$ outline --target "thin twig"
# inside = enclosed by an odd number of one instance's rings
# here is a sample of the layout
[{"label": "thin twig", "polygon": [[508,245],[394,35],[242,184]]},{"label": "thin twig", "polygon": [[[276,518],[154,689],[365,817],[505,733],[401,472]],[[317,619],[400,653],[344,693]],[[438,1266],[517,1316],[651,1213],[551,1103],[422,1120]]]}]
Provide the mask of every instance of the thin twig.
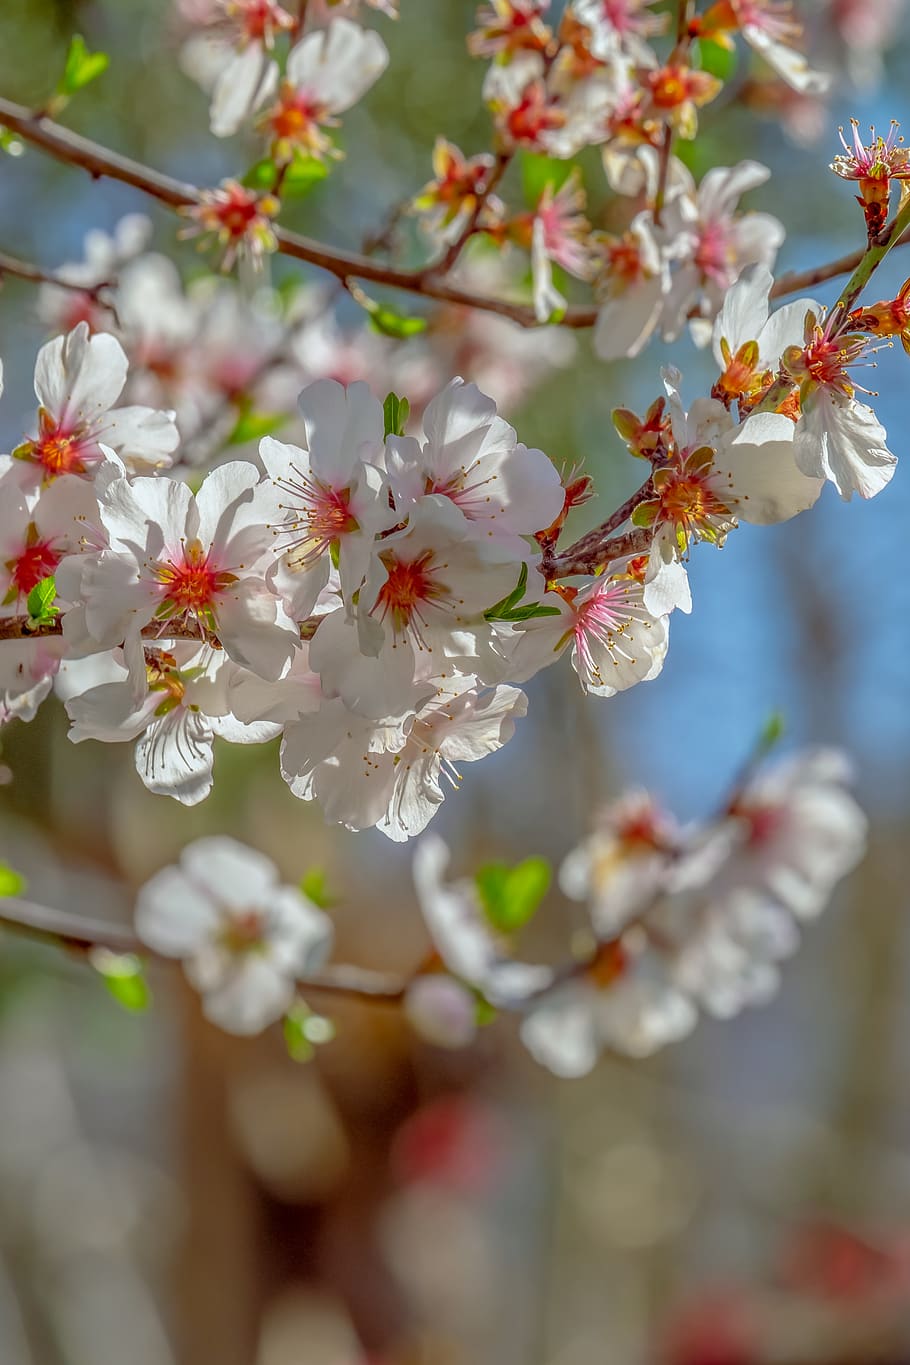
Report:
[{"label": "thin twig", "polygon": [[596,567],[604,562],[603,553],[604,547],[610,544],[609,537],[629,519],[637,506],[648,499],[653,493],[653,485],[651,477],[602,523],[588,532],[558,555],[544,556],[540,571],[549,579],[569,576],[574,573],[591,572],[595,570],[574,568],[577,563],[587,564],[593,562]]},{"label": "thin twig", "polygon": [[[104,922],[47,907],[20,898],[2,898],[0,902],[0,925],[19,934],[85,954],[96,948],[105,948],[117,954],[135,954],[173,965],[173,960],[155,952],[142,942],[131,928]],[[298,978],[300,989],[376,1003],[398,1004],[403,1000],[409,979],[346,964],[326,968],[315,976]]]},{"label": "thin twig", "polygon": [[47,271],[11,255],[4,251],[0,251],[0,279],[7,275],[21,279],[31,283],[46,284],[85,295],[103,306],[109,306],[98,296],[104,291],[114,287],[114,280],[103,280],[91,285],[71,281],[52,271]]}]

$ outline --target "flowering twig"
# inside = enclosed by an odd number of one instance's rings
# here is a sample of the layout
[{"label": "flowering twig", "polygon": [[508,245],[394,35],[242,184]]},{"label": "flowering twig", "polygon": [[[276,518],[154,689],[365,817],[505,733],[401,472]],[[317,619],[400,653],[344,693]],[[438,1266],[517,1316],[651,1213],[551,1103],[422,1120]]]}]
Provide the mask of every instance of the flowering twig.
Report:
[{"label": "flowering twig", "polygon": [[478,229],[479,220],[491,195],[500,182],[515,154],[510,150],[497,153],[495,161],[481,191],[477,194],[475,203],[467,221],[455,240],[451,243],[442,258],[427,270],[427,276],[443,275],[449,272],[456,263],[469,239]]},{"label": "flowering twig", "polygon": [[619,557],[618,554],[605,553],[614,542],[609,539],[631,516],[636,507],[652,495],[653,486],[650,478],[602,523],[587,533],[558,555],[543,556],[541,571],[548,579],[571,576],[576,573],[594,572],[611,557]]},{"label": "flowering twig", "polygon": [[[96,948],[105,948],[114,953],[146,956],[171,966],[175,965],[173,959],[163,957],[147,947],[129,927],[105,923],[65,911],[55,910],[20,898],[2,898],[0,902],[0,925],[19,934],[85,954]],[[409,979],[346,964],[326,968],[317,975],[299,980],[301,989],[376,1003],[398,1004],[403,1000]]]},{"label": "flowering twig", "polygon": [[[0,124],[63,162],[85,169],[93,177],[107,177],[123,182],[176,210],[200,203],[200,191],[196,186],[177,180],[74,133],[50,119],[36,117],[29,109],[0,97]],[[384,285],[438,301],[501,315],[527,328],[540,326],[532,308],[454,286],[424,269],[406,270],[373,260],[366,255],[334,249],[297,233],[276,229],[279,253],[322,269],[343,282],[351,277]],[[772,290],[772,297],[780,297],[853,270],[865,253],[859,252],[806,272],[782,276]],[[585,306],[568,308],[558,324],[573,329],[592,327],[597,319],[599,308]],[[910,241],[910,233],[902,235],[899,242]]]}]

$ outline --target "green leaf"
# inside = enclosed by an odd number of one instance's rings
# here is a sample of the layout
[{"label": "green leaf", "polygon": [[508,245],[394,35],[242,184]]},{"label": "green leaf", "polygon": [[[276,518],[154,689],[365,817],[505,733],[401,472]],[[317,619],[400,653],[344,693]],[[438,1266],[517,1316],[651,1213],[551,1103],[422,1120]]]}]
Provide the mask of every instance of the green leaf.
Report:
[{"label": "green leaf", "polygon": [[57,95],[64,98],[71,96],[86,86],[102,74],[109,67],[110,57],[103,52],[90,53],[82,35],[74,34],[70,43],[63,74],[56,88]]},{"label": "green leaf", "polygon": [[282,182],[281,194],[285,197],[301,196],[309,192],[313,187],[326,179],[329,174],[329,167],[326,162],[313,157],[308,157],[298,150],[284,176]]},{"label": "green leaf", "polygon": [[561,615],[560,609],[554,606],[550,606],[544,603],[533,603],[515,608],[502,618],[509,621],[522,621],[536,618]]},{"label": "green leaf", "polygon": [[315,905],[324,910],[330,908],[336,904],[338,898],[329,888],[325,869],[320,866],[314,866],[305,873],[299,883],[301,892]]},{"label": "green leaf", "polygon": [[550,885],[551,869],[548,860],[541,856],[531,856],[511,868],[501,862],[492,862],[481,867],[474,878],[484,912],[492,925],[501,932],[511,934],[523,927],[537,911]]},{"label": "green leaf", "polygon": [[693,44],[695,60],[702,70],[725,82],[729,81],[735,73],[738,59],[735,47],[719,43],[712,40],[703,38]]},{"label": "green leaf", "polygon": [[782,712],[776,710],[769,715],[759,735],[758,746],[762,752],[767,752],[777,744],[783,735],[785,727],[785,720]]},{"label": "green leaf", "polygon": [[277,178],[278,170],[276,163],[270,158],[266,158],[255,163],[243,176],[241,183],[248,188],[259,190],[271,190]]},{"label": "green leaf", "polygon": [[384,400],[383,407],[385,426],[385,436],[403,436],[409,415],[410,409],[409,400],[390,391]]},{"label": "green leaf", "polygon": [[529,207],[535,208],[548,184],[554,191],[558,190],[569,177],[575,164],[573,161],[559,160],[529,151],[521,151],[520,164],[523,191]]},{"label": "green leaf", "polygon": [[25,144],[12,130],[5,128],[0,128],[0,150],[12,157],[21,157],[25,152]]},{"label": "green leaf", "polygon": [[56,597],[56,586],[54,577],[50,576],[43,579],[32,588],[27,597],[27,610],[32,622],[36,624],[43,624],[53,619],[58,613],[58,609],[53,605]]},{"label": "green leaf", "polygon": [[370,324],[375,331],[397,339],[405,339],[421,333],[427,329],[427,318],[401,315],[387,305],[375,303],[368,311],[370,316]]},{"label": "green leaf", "polygon": [[242,402],[236,424],[227,438],[227,445],[241,445],[258,440],[265,436],[273,434],[287,421],[287,414],[258,412],[249,404]]},{"label": "green leaf", "polygon": [[89,954],[90,963],[102,977],[108,991],[121,1007],[132,1013],[140,1013],[147,1009],[151,1001],[151,993],[144,975],[144,965],[139,957],[131,953],[119,954],[102,947],[95,947]]},{"label": "green leaf", "polygon": [[19,896],[25,891],[27,884],[25,877],[4,862],[0,862],[0,898],[13,897]]},{"label": "green leaf", "polygon": [[335,1035],[335,1027],[332,1021],[324,1016],[314,1013],[303,1000],[297,999],[288,1011],[283,1021],[283,1031],[286,1047],[292,1060],[303,1063],[311,1060],[314,1054],[315,1048],[331,1041]]},{"label": "green leaf", "polygon": [[507,595],[484,613],[485,618],[489,621],[500,619],[507,619],[507,615],[521,601],[527,585],[528,573],[527,564],[523,562],[520,569],[518,581],[514,589]]}]

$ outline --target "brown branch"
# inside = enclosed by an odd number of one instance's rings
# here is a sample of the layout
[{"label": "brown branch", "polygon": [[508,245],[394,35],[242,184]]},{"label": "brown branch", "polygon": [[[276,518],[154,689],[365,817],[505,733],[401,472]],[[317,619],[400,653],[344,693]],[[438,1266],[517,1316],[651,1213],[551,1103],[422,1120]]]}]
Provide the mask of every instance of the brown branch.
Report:
[{"label": "brown branch", "polygon": [[[18,898],[2,898],[0,902],[0,925],[16,933],[86,955],[94,948],[105,948],[115,953],[143,956],[174,966],[175,960],[154,952],[141,941],[132,929],[46,907]],[[373,1003],[400,1004],[404,997],[409,980],[346,964],[328,967],[315,976],[300,978],[298,982],[302,989]]]},{"label": "brown branch", "polygon": [[[96,178],[105,177],[125,183],[176,210],[199,203],[200,189],[152,169],[74,133],[51,120],[35,116],[29,109],[0,97],[0,124],[64,163],[80,167]],[[497,314],[528,328],[540,326],[531,307],[475,293],[434,278],[426,269],[406,270],[373,261],[363,254],[333,249],[303,235],[277,229],[278,250],[282,254],[320,268],[343,282],[352,276],[441,302]],[[855,269],[865,253],[862,249],[821,266],[780,276],[770,294],[776,298],[811,287]],[[582,330],[596,324],[598,307],[569,307],[558,325]],[[899,246],[910,241],[910,232],[901,235]]]},{"label": "brown branch", "polygon": [[473,209],[466,223],[456,239],[452,242],[439,262],[428,269],[427,276],[444,275],[449,272],[456,263],[469,239],[478,229],[478,224],[482,213],[493,191],[499,184],[514,156],[514,152],[510,150],[498,153],[483,188],[478,195]]},{"label": "brown branch", "polygon": [[[554,570],[550,577],[562,578],[582,574],[596,574],[604,565],[624,557],[648,553],[653,540],[653,532],[647,528],[638,528],[605,540],[598,535],[596,542],[588,552],[577,551],[573,546],[563,554],[557,557],[554,563]],[[598,533],[590,533],[592,537]]]},{"label": "brown branch", "polygon": [[[220,641],[195,620],[174,618],[150,623],[143,627],[140,633],[142,638],[151,642],[176,639],[195,640],[208,644],[215,648],[221,648]],[[0,617],[0,641],[23,640],[62,636],[63,632],[63,621],[59,615],[37,624],[28,614]],[[298,623],[301,638],[306,640],[312,639],[322,618],[314,615]]]},{"label": "brown branch", "polygon": [[0,250],[0,279],[8,275],[33,283],[51,285],[67,290],[87,295],[97,302],[104,303],[99,297],[100,293],[114,286],[114,280],[103,280],[91,285],[72,282],[51,271],[45,270]]},{"label": "brown branch", "polygon": [[[629,519],[637,506],[648,499],[653,493],[653,484],[650,478],[604,521],[557,555],[545,553],[540,567],[543,574],[549,579],[569,576],[574,573],[592,572],[604,562],[604,548],[612,544],[609,537]],[[575,568],[574,565],[593,563],[595,568]]]},{"label": "brown branch", "polygon": [[[104,147],[10,101],[0,98],[0,124],[64,163],[80,167],[94,177],[105,177],[124,182],[176,210],[192,206],[200,201],[200,190],[194,185],[174,179]],[[351,278],[377,283],[442,302],[498,314],[529,328],[539,326],[531,306],[482,295],[431,277],[425,269],[406,270],[372,260],[363,254],[334,249],[305,236],[282,229],[276,229],[279,253],[322,269],[343,282]],[[570,309],[561,325],[583,328],[594,324],[597,309]]]}]

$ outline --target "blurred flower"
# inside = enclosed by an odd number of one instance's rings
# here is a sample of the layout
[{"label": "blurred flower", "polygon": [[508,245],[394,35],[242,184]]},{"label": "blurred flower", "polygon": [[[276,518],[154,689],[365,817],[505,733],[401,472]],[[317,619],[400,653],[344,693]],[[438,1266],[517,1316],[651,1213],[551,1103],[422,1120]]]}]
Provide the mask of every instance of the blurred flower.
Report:
[{"label": "blurred flower", "polygon": [[189,982],[202,993],[205,1015],[225,1030],[240,1034],[255,1034],[282,1016],[294,998],[296,979],[323,967],[332,943],[332,922],[295,887],[279,885],[277,868],[261,854],[225,836],[199,839],[184,848],[179,865],[163,869],[141,888],[137,901],[135,926],[142,941],[161,955],[182,959]]}]

